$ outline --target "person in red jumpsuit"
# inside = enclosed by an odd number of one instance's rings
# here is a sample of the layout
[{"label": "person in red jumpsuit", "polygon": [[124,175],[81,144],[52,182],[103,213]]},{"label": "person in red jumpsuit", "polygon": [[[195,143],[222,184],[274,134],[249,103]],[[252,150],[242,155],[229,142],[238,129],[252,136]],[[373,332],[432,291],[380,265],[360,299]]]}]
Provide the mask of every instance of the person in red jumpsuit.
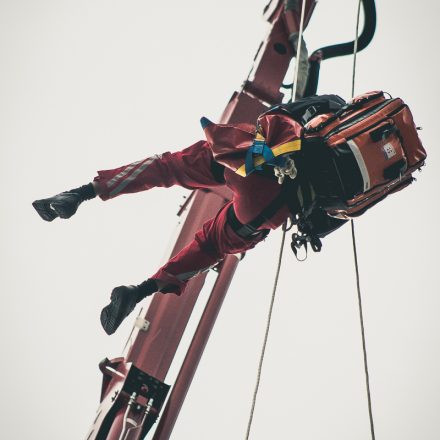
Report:
[{"label": "person in red jumpsuit", "polygon": [[[219,211],[215,217],[208,220],[196,234],[193,240],[154,274],[139,285],[120,286],[113,289],[110,303],[101,311],[101,324],[108,334],[114,333],[122,321],[143,298],[156,292],[182,294],[189,279],[214,266],[228,254],[242,253],[252,248],[266,237],[269,231],[282,225],[289,215],[289,207],[283,206],[258,227],[250,230],[245,226],[279,195],[282,187],[276,179],[252,172],[256,168],[245,169],[244,157],[255,144],[256,138],[270,156],[274,152],[279,155],[277,164],[285,153],[299,148],[302,128],[297,122],[284,115],[264,115],[259,118],[257,132],[255,126],[247,124],[224,125],[212,123],[205,118],[201,121],[208,140],[202,140],[178,152],[160,154],[111,170],[100,171],[91,183],[51,197],[33,202],[33,206],[44,220],[51,221],[58,217],[66,219],[72,216],[82,202],[98,196],[105,201],[124,194],[148,190],[154,187],[168,187],[176,185],[193,190],[224,185],[231,189],[233,196]],[[261,148],[251,153],[252,159],[263,157]],[[245,234],[237,225],[246,227]]]}]

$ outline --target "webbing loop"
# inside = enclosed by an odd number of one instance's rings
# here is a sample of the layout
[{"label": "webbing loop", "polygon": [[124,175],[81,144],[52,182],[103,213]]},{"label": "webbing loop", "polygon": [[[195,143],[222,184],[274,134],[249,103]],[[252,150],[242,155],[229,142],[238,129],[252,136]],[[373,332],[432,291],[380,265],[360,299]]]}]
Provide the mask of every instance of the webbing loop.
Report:
[{"label": "webbing loop", "polygon": [[270,164],[275,159],[275,155],[265,142],[265,140],[255,140],[252,146],[248,148],[245,159],[245,171],[247,176],[254,171],[261,169],[261,166],[255,166],[254,161],[254,154],[263,156],[265,163]]}]

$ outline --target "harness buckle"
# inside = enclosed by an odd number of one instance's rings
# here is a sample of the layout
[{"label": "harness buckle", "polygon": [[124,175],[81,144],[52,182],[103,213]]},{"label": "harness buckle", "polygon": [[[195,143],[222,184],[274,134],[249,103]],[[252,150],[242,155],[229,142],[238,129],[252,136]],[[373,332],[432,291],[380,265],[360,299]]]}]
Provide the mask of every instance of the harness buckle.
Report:
[{"label": "harness buckle", "polygon": [[301,119],[302,124],[305,125],[317,114],[318,110],[318,108],[314,106],[311,106],[307,108],[304,114]]},{"label": "harness buckle", "polygon": [[[291,248],[295,256],[298,261],[305,261],[307,258],[308,244],[309,242],[311,247],[314,252],[320,252],[322,248],[322,242],[317,236],[305,233],[293,233],[292,235]],[[301,259],[298,256],[298,251],[304,246],[305,253],[305,257]]]}]

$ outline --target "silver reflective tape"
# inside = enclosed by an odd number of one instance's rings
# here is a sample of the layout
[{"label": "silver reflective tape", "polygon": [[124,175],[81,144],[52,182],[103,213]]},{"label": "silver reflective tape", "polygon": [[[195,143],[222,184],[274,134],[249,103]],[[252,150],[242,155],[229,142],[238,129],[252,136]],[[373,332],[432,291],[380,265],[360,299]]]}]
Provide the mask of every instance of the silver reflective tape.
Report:
[{"label": "silver reflective tape", "polygon": [[358,164],[362,177],[364,185],[364,191],[366,191],[370,189],[370,177],[365,163],[362,155],[357,145],[353,140],[349,140],[347,143],[351,150]]},{"label": "silver reflective tape", "polygon": [[200,269],[196,271],[193,271],[176,275],[174,276],[181,281],[185,281],[197,275],[208,271],[214,267],[219,263],[217,262],[212,265],[208,267]]},{"label": "silver reflective tape", "polygon": [[115,184],[117,183],[117,181],[121,179],[125,176],[136,166],[143,161],[140,161],[142,160],[138,161],[137,161],[129,165],[122,171],[115,176],[109,181],[107,183],[107,187],[109,188]]},{"label": "silver reflective tape", "polygon": [[126,178],[115,188],[111,191],[109,195],[112,197],[118,194],[131,182],[155,160],[161,156],[156,155],[147,159],[131,174]]},{"label": "silver reflective tape", "polygon": [[199,270],[195,271],[180,274],[176,275],[176,278],[180,281],[185,281],[202,272]]}]

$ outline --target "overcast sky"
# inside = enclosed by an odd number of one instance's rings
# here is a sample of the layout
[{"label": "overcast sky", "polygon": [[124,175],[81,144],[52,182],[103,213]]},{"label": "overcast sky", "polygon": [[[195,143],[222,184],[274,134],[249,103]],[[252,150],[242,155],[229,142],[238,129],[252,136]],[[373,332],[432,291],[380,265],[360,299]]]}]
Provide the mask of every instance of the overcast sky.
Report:
[{"label": "overcast sky", "polygon": [[[0,139],[2,215],[0,260],[2,303],[0,310],[1,350],[1,398],[0,434],[3,439],[72,440],[84,439],[98,406],[101,383],[98,361],[120,355],[134,319],[129,318],[111,338],[104,333],[97,318],[111,291],[116,285],[138,283],[153,273],[166,257],[178,223],[176,213],[187,191],[179,188],[154,190],[105,202],[95,200],[84,205],[72,220],[44,223],[33,210],[30,202],[91,181],[98,169],[112,168],[159,152],[179,150],[204,136],[197,120],[203,115],[217,121],[232,92],[238,89],[249,71],[256,49],[267,31],[261,16],[265,0],[196,1],[0,0]],[[358,56],[357,93],[380,89],[403,98],[411,107],[428,154],[427,165],[414,185],[391,197],[356,221],[358,248],[377,440],[438,440],[440,436],[440,314],[438,251],[439,182],[438,123],[438,55],[433,51],[438,40],[438,1],[379,0],[377,32],[372,44]],[[346,226],[325,240],[322,252],[299,264],[286,248],[251,439],[362,440],[370,439],[350,231]],[[248,254],[238,269],[173,434],[172,439],[216,440],[244,438],[277,258],[280,236],[279,230]],[[321,0],[304,35],[310,50],[354,38],[356,0]],[[351,57],[323,62],[319,93],[336,93],[349,99],[351,86]],[[211,273],[189,327],[191,333],[215,277]],[[187,334],[166,383],[172,384],[189,339]]]}]

